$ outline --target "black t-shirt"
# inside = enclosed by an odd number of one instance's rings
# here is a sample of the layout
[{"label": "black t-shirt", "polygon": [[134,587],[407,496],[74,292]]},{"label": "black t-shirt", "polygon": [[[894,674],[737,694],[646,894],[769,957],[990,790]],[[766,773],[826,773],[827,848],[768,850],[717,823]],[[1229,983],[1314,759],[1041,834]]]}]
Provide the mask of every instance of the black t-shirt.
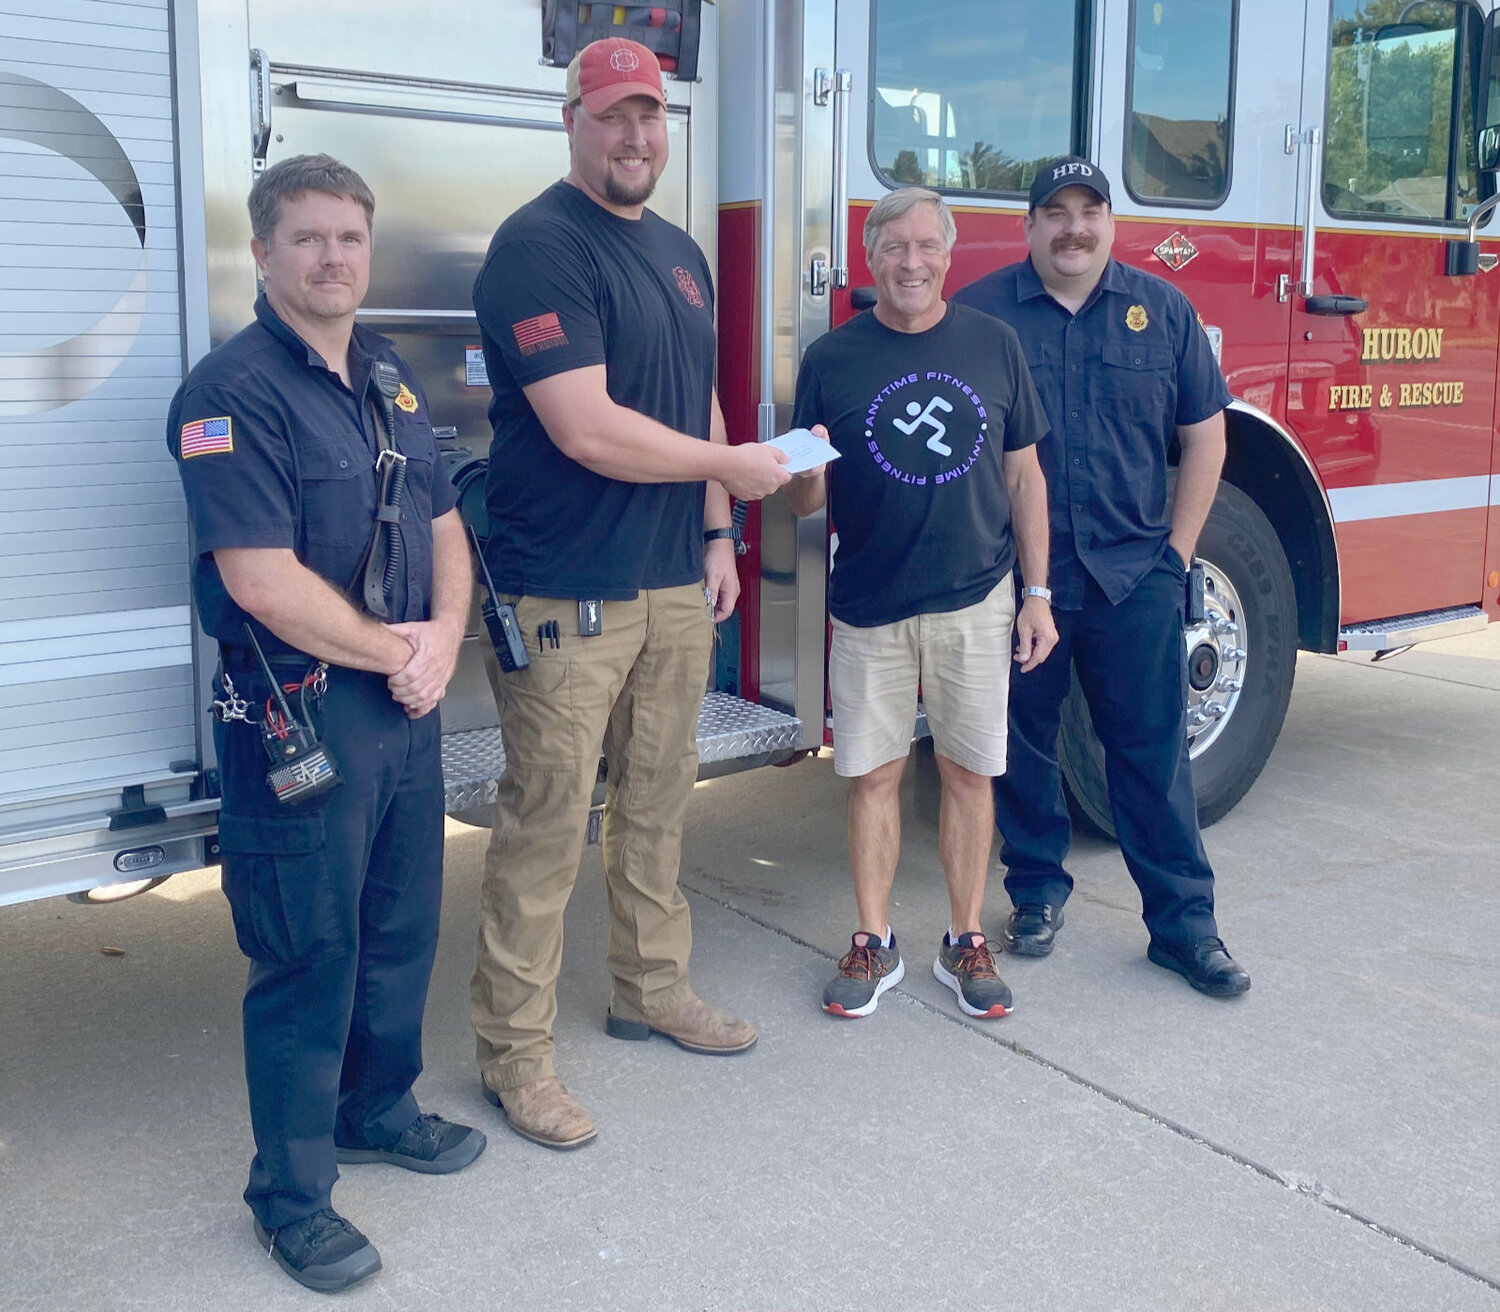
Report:
[{"label": "black t-shirt", "polygon": [[521,389],[546,377],[603,363],[611,400],[704,441],[709,437],[715,345],[712,284],[706,260],[691,237],[647,209],[639,221],[615,216],[568,182],[560,182],[507,218],[494,237],[475,285],[474,300],[493,397],[489,413],[494,432],[486,492],[491,533],[484,556],[496,585],[503,592],[574,598],[630,599],[640,590],[684,585],[702,579],[703,483],[638,484],[603,477],[566,456],[551,440]]},{"label": "black t-shirt", "polygon": [[839,538],[829,589],[829,610],[839,620],[861,628],[890,623],[919,614],[952,611],[979,603],[1012,568],[1015,558],[1002,453],[1033,445],[1049,430],[1014,330],[987,315],[951,302],[941,323],[914,335],[887,328],[869,311],[814,342],[806,354],[797,385],[794,421],[798,427],[824,423],[842,457],[829,467],[830,513]]}]

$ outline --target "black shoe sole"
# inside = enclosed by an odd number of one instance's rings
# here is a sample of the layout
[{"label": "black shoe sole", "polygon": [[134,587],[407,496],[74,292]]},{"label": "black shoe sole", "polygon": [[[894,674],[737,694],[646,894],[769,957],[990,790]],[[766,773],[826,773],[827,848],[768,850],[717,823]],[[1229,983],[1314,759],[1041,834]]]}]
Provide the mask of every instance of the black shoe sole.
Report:
[{"label": "black shoe sole", "polygon": [[348,1288],[381,1270],[382,1264],[377,1250],[370,1243],[336,1263],[299,1270],[288,1261],[280,1249],[275,1246],[270,1235],[257,1219],[253,1223],[254,1232],[262,1252],[267,1251],[285,1273],[298,1283],[317,1292],[338,1292]]},{"label": "black shoe sole", "polygon": [[1025,938],[1013,938],[1007,935],[1003,939],[1006,953],[1022,957],[1041,958],[1050,955],[1055,945],[1055,938],[1044,943],[1040,943],[1033,939]]},{"label": "black shoe sole", "polygon": [[1233,980],[1226,984],[1206,981],[1194,976],[1177,958],[1158,948],[1153,944],[1148,944],[1147,957],[1154,964],[1179,974],[1197,991],[1207,996],[1218,998],[1229,998],[1243,995],[1252,986],[1248,976],[1241,976],[1241,980]]},{"label": "black shoe sole", "polygon": [[481,1155],[487,1146],[486,1136],[478,1128],[471,1128],[468,1135],[456,1145],[430,1161],[387,1150],[336,1147],[336,1158],[339,1164],[385,1163],[418,1173],[429,1174],[446,1174],[458,1171],[469,1165]]}]

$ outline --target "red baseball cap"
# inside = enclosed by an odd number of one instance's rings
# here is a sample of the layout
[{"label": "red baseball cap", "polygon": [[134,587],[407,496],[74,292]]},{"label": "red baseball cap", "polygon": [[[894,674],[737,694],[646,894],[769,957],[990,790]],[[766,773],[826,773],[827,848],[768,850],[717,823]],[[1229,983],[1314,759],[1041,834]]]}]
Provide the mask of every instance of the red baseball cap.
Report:
[{"label": "red baseball cap", "polygon": [[575,55],[567,70],[566,94],[569,103],[580,100],[590,113],[600,113],[626,98],[636,95],[648,96],[666,107],[660,64],[655,54],[639,43],[623,38],[607,38],[592,43]]}]

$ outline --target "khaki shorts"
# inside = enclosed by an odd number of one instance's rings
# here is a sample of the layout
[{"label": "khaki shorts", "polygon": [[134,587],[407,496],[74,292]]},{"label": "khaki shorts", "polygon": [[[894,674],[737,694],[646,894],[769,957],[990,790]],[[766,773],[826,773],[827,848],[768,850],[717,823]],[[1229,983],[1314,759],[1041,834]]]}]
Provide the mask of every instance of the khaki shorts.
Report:
[{"label": "khaki shorts", "polygon": [[835,771],[841,776],[857,777],[908,755],[916,718],[919,686],[937,752],[972,773],[993,777],[1005,772],[1007,700],[1015,609],[1014,587],[1008,574],[981,603],[958,611],[919,615],[887,625],[857,628],[833,618],[829,673],[833,717]]}]

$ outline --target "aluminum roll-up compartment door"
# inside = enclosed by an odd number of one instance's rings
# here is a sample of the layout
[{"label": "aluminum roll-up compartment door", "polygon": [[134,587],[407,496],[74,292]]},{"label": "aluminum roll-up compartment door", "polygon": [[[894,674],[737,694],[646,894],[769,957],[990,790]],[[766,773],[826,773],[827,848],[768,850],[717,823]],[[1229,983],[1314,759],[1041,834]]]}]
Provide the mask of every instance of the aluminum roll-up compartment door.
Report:
[{"label": "aluminum roll-up compartment door", "polygon": [[[125,789],[147,806],[188,799],[199,750],[195,721],[187,523],[179,482],[164,442],[165,415],[183,366],[169,0],[0,1],[0,467],[0,844],[0,903],[94,882],[64,838],[70,823],[84,829],[126,804]],[[29,867],[17,844],[40,863]]]}]

